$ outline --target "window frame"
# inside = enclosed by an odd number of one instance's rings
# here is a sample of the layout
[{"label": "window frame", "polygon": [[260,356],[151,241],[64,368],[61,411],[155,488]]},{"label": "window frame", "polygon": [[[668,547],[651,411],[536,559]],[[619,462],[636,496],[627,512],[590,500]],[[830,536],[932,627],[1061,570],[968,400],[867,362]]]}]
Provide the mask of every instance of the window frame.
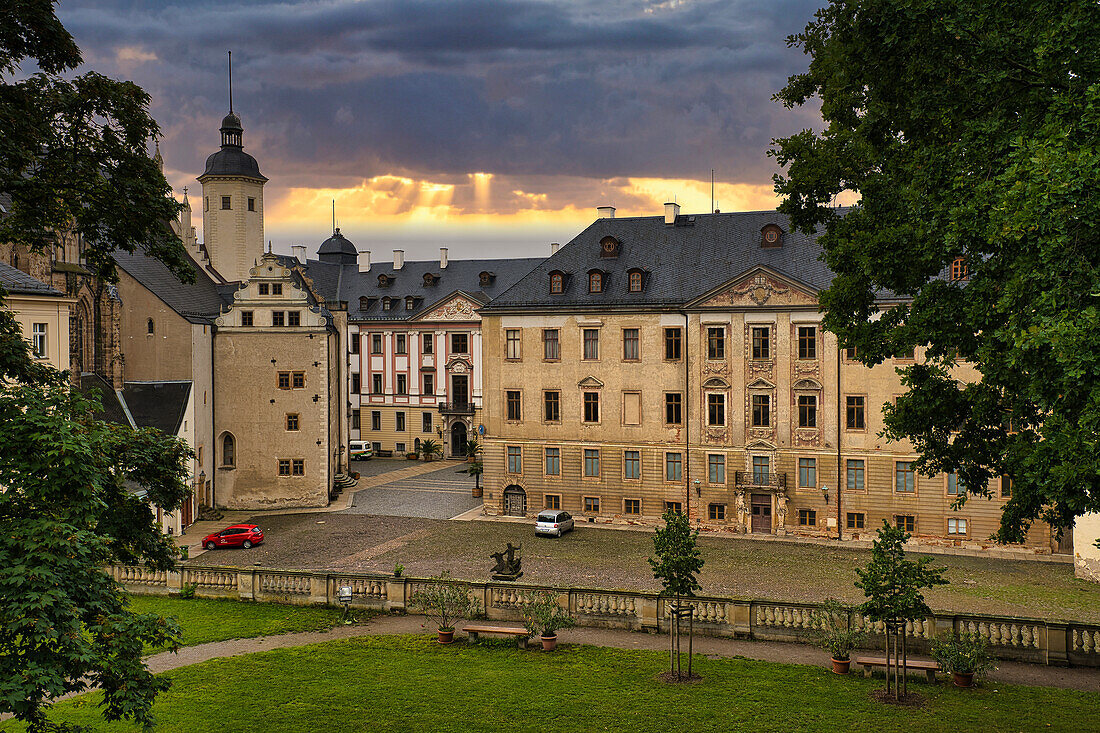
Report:
[{"label": "window frame", "polygon": [[584,448],[582,451],[582,478],[597,479],[601,478],[601,457],[599,448]]},{"label": "window frame", "polygon": [[[543,472],[544,476],[552,476],[561,477],[561,451],[560,447],[552,446],[543,448]],[[555,469],[552,473],[550,470],[551,465],[551,458],[553,461],[553,465]],[[551,457],[551,451],[554,451]]]},{"label": "window frame", "polygon": [[304,371],[293,371],[291,374],[291,379],[292,389],[304,389],[306,385],[306,376]]},{"label": "window frame", "polygon": [[[707,484],[713,486],[725,486],[727,482],[726,457],[725,453],[706,453],[707,467]],[[721,474],[716,479],[715,475],[716,469]]]},{"label": "window frame", "polygon": [[638,498],[623,498],[623,516],[641,516],[642,499]]},{"label": "window frame", "polygon": [[708,505],[708,521],[726,521],[727,505],[723,503],[712,503]]},{"label": "window frame", "polygon": [[596,328],[582,328],[582,361],[599,361],[599,335],[600,329]]},{"label": "window frame", "polygon": [[600,400],[598,391],[586,391],[582,393],[582,422],[586,424],[596,424],[600,423]]},{"label": "window frame", "polygon": [[582,514],[600,514],[601,508],[600,496],[582,496]]},{"label": "window frame", "polygon": [[395,411],[394,415],[395,417],[395,432],[407,432],[407,426],[406,411]]},{"label": "window frame", "polygon": [[680,327],[664,327],[664,333],[665,355],[663,360],[671,362],[677,362],[682,361],[683,345],[683,329]]},{"label": "window frame", "polygon": [[809,361],[817,360],[817,326],[797,325],[796,332],[798,348],[798,360]]},{"label": "window frame", "polygon": [[726,360],[725,351],[726,330],[725,326],[707,326],[707,360],[716,361],[722,361]]},{"label": "window frame", "polygon": [[[969,532],[970,524],[969,517],[945,517],[946,535],[950,537],[964,537],[969,536]],[[955,523],[955,531],[951,531],[952,523]],[[959,523],[961,523],[963,528],[962,531],[959,531]]]},{"label": "window frame", "polygon": [[543,423],[561,424],[561,394],[560,390],[543,390]]},{"label": "window frame", "polygon": [[518,475],[522,474],[522,446],[508,445],[506,448],[506,470],[508,474]]},{"label": "window frame", "polygon": [[505,329],[505,361],[520,361],[522,358],[522,334],[521,329]]},{"label": "window frame", "polygon": [[623,452],[623,480],[636,481],[641,481],[641,450],[625,449]]},{"label": "window frame", "polygon": [[770,344],[771,340],[770,336],[772,330],[770,326],[750,326],[751,350],[751,359],[755,361],[767,361],[772,359]]},{"label": "window frame", "polygon": [[664,453],[665,461],[664,477],[665,483],[681,483],[683,480],[683,454],[678,451],[667,451]]},{"label": "window frame", "polygon": [[640,353],[640,328],[632,327],[634,328],[623,328],[622,333],[623,347],[622,360],[626,362],[637,362],[641,360]]},{"label": "window frame", "polygon": [[285,430],[289,432],[300,432],[300,413],[285,413]]},{"label": "window frame", "polygon": [[[915,534],[917,525],[915,514],[894,514],[894,527],[901,529],[905,532],[911,534]],[[903,522],[906,526],[902,526]],[[904,522],[902,520],[909,520]]]},{"label": "window frame", "polygon": [[[543,361],[550,362],[555,362],[560,361],[561,357],[560,329],[555,328],[551,329],[543,329]],[[552,333],[552,338],[549,337]]]},{"label": "window frame", "polygon": [[796,399],[798,412],[798,427],[801,429],[815,429],[818,427],[817,422],[817,414],[818,402],[816,394],[798,394]]},{"label": "window frame", "polygon": [[549,493],[544,495],[544,509],[551,510],[561,510],[561,501],[562,497],[561,494],[555,494]]},{"label": "window frame", "polygon": [[771,393],[756,393],[750,395],[751,407],[751,427],[756,428],[771,428],[771,423],[770,417],[771,413]]},{"label": "window frame", "polygon": [[522,392],[519,390],[505,390],[506,420],[512,422],[518,422],[522,420]]},{"label": "window frame", "polygon": [[[665,420],[664,424],[667,426],[679,426],[683,425],[683,393],[679,392],[665,392]],[[673,421],[669,419],[673,410],[677,419]]]},{"label": "window frame", "polygon": [[707,425],[713,427],[724,427],[726,424],[726,396],[724,392],[706,392]]},{"label": "window frame", "polygon": [[817,527],[816,518],[817,510],[811,509],[799,508],[797,518],[798,526],[813,527]]},{"label": "window frame", "polygon": [[846,512],[846,529],[853,530],[860,530],[865,529],[866,521],[866,514],[863,512]]},{"label": "window frame", "polygon": [[[913,466],[914,461],[894,460],[894,493],[904,495],[916,495],[917,491],[917,485],[916,476]],[[898,479],[905,479],[905,488],[899,488],[900,484]],[[902,468],[903,464],[907,468]],[[911,484],[912,488],[908,488]]]},{"label": "window frame", "polygon": [[817,487],[817,470],[816,457],[797,457],[798,479],[798,487],[816,489]]},{"label": "window frame", "polygon": [[858,394],[860,395],[845,395],[845,407],[846,415],[845,420],[846,430],[851,431],[866,431],[866,395]]},{"label": "window frame", "polygon": [[845,486],[847,491],[866,491],[866,459],[848,458],[845,461]]}]

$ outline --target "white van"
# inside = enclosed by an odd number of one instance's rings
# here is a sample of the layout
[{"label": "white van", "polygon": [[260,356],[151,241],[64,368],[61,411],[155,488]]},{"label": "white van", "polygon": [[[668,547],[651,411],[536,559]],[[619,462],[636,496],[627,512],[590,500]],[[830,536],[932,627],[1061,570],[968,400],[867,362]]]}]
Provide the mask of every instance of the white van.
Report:
[{"label": "white van", "polygon": [[368,460],[373,457],[373,450],[370,442],[358,441],[351,441],[349,445],[349,456],[350,460]]}]

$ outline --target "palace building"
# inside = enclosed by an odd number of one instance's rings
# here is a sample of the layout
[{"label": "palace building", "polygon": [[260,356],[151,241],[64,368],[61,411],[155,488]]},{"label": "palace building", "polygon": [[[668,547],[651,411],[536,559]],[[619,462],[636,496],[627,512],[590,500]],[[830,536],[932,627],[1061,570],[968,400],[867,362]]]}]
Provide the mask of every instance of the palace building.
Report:
[{"label": "palace building", "polygon": [[[904,391],[895,368],[921,358],[921,351],[868,369],[841,351],[834,336],[822,330],[817,295],[832,279],[815,238],[791,231],[786,218],[774,211],[683,216],[676,204],[665,204],[665,216],[616,218],[610,206],[586,230],[481,309],[486,395],[484,454],[485,509],[491,514],[530,515],[544,508],[560,508],[595,522],[654,523],[667,508],[685,512],[703,527],[728,532],[829,536],[868,539],[884,520],[928,541],[987,545],[1011,489],[1006,479],[988,499],[972,496],[958,512],[950,507],[963,488],[954,476],[918,477],[911,446],[882,439],[881,406]],[[1048,526],[1035,525],[1027,545],[1040,550],[1060,550]]]}]

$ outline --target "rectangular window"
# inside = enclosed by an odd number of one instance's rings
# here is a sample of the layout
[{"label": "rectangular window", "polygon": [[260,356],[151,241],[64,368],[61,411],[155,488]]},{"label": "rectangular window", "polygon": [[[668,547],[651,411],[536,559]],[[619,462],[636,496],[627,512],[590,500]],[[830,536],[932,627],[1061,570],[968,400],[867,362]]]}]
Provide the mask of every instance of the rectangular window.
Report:
[{"label": "rectangular window", "polygon": [[268,295],[270,287],[268,283],[258,283],[258,295]]},{"label": "rectangular window", "polygon": [[798,402],[799,428],[816,428],[817,406],[817,398],[813,395],[798,395]]},{"label": "rectangular window", "polygon": [[285,325],[285,311],[272,311],[272,326],[281,327]]},{"label": "rectangular window", "polygon": [[1000,483],[1000,494],[1001,498],[1011,498],[1012,494],[1012,483],[1010,477],[1002,475]]},{"label": "rectangular window", "polygon": [[434,334],[426,333],[422,335],[422,353],[426,355],[434,353]]},{"label": "rectangular window", "polygon": [[422,412],[422,432],[427,433],[431,433],[433,430],[433,413],[426,411]]},{"label": "rectangular window", "polygon": [[591,423],[599,422],[599,394],[595,392],[585,392],[583,396],[583,416],[584,422]]},{"label": "rectangular window", "polygon": [[294,389],[303,389],[305,386],[305,373],[300,371],[292,372],[292,385]]},{"label": "rectangular window", "polygon": [[641,515],[641,499],[624,499],[624,514],[629,515]]},{"label": "rectangular window", "polygon": [[507,468],[509,473],[516,474],[522,473],[522,468],[521,447],[517,446],[507,446]]},{"label": "rectangular window", "polygon": [[956,473],[952,472],[952,473],[947,474],[947,496],[958,496],[966,493],[965,486]]},{"label": "rectangular window", "polygon": [[897,461],[895,464],[895,490],[900,493],[914,493],[916,489],[915,486],[915,475],[912,466],[912,462],[906,461]]},{"label": "rectangular window", "polygon": [[798,524],[801,526],[816,526],[816,510],[800,509],[798,511]]},{"label": "rectangular window", "polygon": [[915,516],[911,515],[895,515],[895,523],[897,528],[909,533],[913,533],[915,530]]},{"label": "rectangular window", "polygon": [[895,360],[902,360],[909,361],[914,360],[915,356],[915,348],[910,346],[909,348],[900,352],[895,355]]},{"label": "rectangular window", "polygon": [[544,508],[552,510],[560,510],[561,506],[561,496],[554,494],[546,494],[544,497]]},{"label": "rectangular window", "polygon": [[231,210],[231,196],[221,196],[221,210]]},{"label": "rectangular window", "polygon": [[556,476],[560,475],[560,448],[544,448],[544,474]]},{"label": "rectangular window", "polygon": [[816,341],[817,331],[816,327],[811,326],[805,327],[801,325],[798,329],[798,358],[801,360],[813,360],[817,358],[816,351]]},{"label": "rectangular window", "polygon": [[707,395],[708,425],[715,426],[721,426],[725,424],[725,394],[719,394],[711,393]]},{"label": "rectangular window", "polygon": [[358,354],[360,351],[360,338],[358,334],[351,334],[349,337],[349,346],[351,354]]},{"label": "rectangular window", "polygon": [[623,392],[623,410],[622,421],[625,426],[636,426],[641,424],[641,392]]},{"label": "rectangular window", "polygon": [[381,395],[383,392],[383,374],[372,374],[372,394]]},{"label": "rectangular window", "polygon": [[725,358],[725,331],[724,327],[709,327],[707,330],[707,351],[708,359],[715,360],[720,360]]},{"label": "rectangular window", "polygon": [[947,521],[947,531],[948,535],[967,535],[967,520],[962,518],[949,518]]},{"label": "rectangular window", "polygon": [[585,496],[583,500],[584,512],[590,514],[598,514],[600,511],[600,497],[589,497]]},{"label": "rectangular window", "polygon": [[506,359],[513,360],[517,360],[521,359],[521,331],[518,329],[506,329]]},{"label": "rectangular window", "polygon": [[361,411],[357,408],[351,410],[351,429],[358,430],[361,428]]},{"label": "rectangular window", "polygon": [[361,375],[358,373],[351,373],[351,394],[359,394],[361,391]]},{"label": "rectangular window", "polygon": [[682,478],[682,455],[678,452],[668,452],[665,454],[666,472],[666,481],[680,481]]},{"label": "rectangular window", "polygon": [[434,373],[428,372],[422,373],[422,388],[421,395],[434,396]]},{"label": "rectangular window", "polygon": [[600,477],[600,451],[597,449],[584,449],[584,476],[589,477]]},{"label": "rectangular window", "polygon": [[623,479],[640,479],[640,451],[632,450],[624,450]]},{"label": "rectangular window", "polygon": [[304,459],[294,459],[292,462],[292,475],[297,476],[304,476],[305,473],[304,468]]},{"label": "rectangular window", "polygon": [[665,393],[665,406],[666,412],[665,419],[665,423],[669,425],[678,425],[682,423],[682,395],[679,393]]},{"label": "rectangular window", "polygon": [[383,354],[383,338],[381,334],[371,334],[371,354]]},{"label": "rectangular window", "polygon": [[847,347],[844,351],[845,357],[844,355],[845,360],[850,361],[856,361],[857,357],[857,351],[856,347]]},{"label": "rectangular window", "polygon": [[463,354],[469,354],[468,338],[468,334],[460,333],[451,334],[451,349],[452,353]]},{"label": "rectangular window", "polygon": [[395,445],[395,452],[399,454],[406,454],[406,443],[402,442],[396,442]]},{"label": "rectangular window", "polygon": [[599,329],[583,329],[583,359],[588,360],[597,360],[599,357]]},{"label": "rectangular window", "polygon": [[405,374],[396,374],[396,395],[408,395],[408,376]]},{"label": "rectangular window", "polygon": [[33,323],[32,328],[32,343],[33,355],[37,358],[46,358],[47,354],[47,323]]},{"label": "rectangular window", "polygon": [[799,487],[804,488],[816,488],[816,458],[798,458],[799,478]]},{"label": "rectangular window", "polygon": [[395,338],[395,354],[400,355],[407,355],[407,338],[405,334],[397,334]]},{"label": "rectangular window", "polygon": [[639,329],[633,328],[628,329],[623,329],[623,359],[626,361],[636,361],[640,359],[639,333]]},{"label": "rectangular window", "polygon": [[864,513],[858,513],[848,512],[846,515],[846,525],[848,529],[864,529],[865,525],[865,517]]},{"label": "rectangular window", "polygon": [[404,432],[406,429],[406,413],[402,411],[395,412],[395,431],[400,432]]},{"label": "rectangular window", "polygon": [[286,424],[286,431],[299,431],[299,415],[296,413],[288,413],[285,420]]},{"label": "rectangular window", "polygon": [[846,425],[848,430],[861,430],[865,429],[865,396],[846,396]]},{"label": "rectangular window", "polygon": [[757,485],[762,485],[770,483],[770,457],[766,456],[752,456],[753,483]]},{"label": "rectangular window", "polygon": [[255,198],[251,197],[247,197],[247,210],[251,212],[256,211],[255,206]]},{"label": "rectangular window", "polygon": [[665,360],[678,361],[682,358],[682,330],[679,328],[664,328],[665,344]]},{"label": "rectangular window", "polygon": [[507,419],[516,421],[521,420],[521,393],[517,390],[508,390],[506,393],[506,403]]},{"label": "rectangular window", "polygon": [[241,325],[247,327],[252,327],[254,324],[254,317],[252,311],[241,311]]},{"label": "rectangular window", "polygon": [[708,508],[708,518],[712,521],[724,521],[726,517],[726,504],[710,504]]},{"label": "rectangular window", "polygon": [[278,459],[278,476],[291,476],[291,461],[288,459]]},{"label": "rectangular window", "polygon": [[847,489],[861,491],[865,489],[865,463],[863,459],[848,459],[846,463],[847,481],[846,485]]},{"label": "rectangular window", "polygon": [[752,427],[770,427],[770,395],[762,394],[754,394],[752,397]]},{"label": "rectangular window", "polygon": [[770,329],[767,327],[753,327],[751,330],[752,352],[752,358],[756,360],[761,360],[770,359]]},{"label": "rectangular window", "polygon": [[281,283],[273,283],[271,287],[272,295],[277,296],[281,296],[283,291],[283,287]]},{"label": "rectangular window", "polygon": [[675,501],[665,501],[665,508],[666,512],[671,511],[678,514],[682,513],[682,503]]},{"label": "rectangular window", "polygon": [[381,411],[376,410],[371,412],[371,431],[381,431]]},{"label": "rectangular window", "polygon": [[715,484],[721,485],[726,483],[726,460],[724,455],[720,454],[708,454],[707,460],[708,470],[708,483]]},{"label": "rectangular window", "polygon": [[544,394],[544,420],[547,422],[560,422],[561,418],[560,409],[560,392],[556,391],[546,391]]},{"label": "rectangular window", "polygon": [[301,315],[299,311],[287,311],[287,326],[301,326]]},{"label": "rectangular window", "polygon": [[560,359],[560,352],[559,329],[543,329],[544,360],[551,361],[556,361]]}]

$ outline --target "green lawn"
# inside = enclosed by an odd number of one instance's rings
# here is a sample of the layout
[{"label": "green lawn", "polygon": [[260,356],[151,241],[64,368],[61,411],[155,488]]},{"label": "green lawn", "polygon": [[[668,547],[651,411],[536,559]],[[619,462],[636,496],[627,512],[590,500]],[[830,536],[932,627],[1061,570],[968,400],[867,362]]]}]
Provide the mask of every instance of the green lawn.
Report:
[{"label": "green lawn", "polygon": [[[665,653],[565,645],[552,654],[497,646],[437,645],[430,636],[365,637],[207,662],[167,674],[174,684],[157,702],[158,731],[188,733],[210,730],[317,731],[370,730],[403,731],[585,731],[604,730],[657,731],[801,730],[948,731],[1080,731],[1100,717],[1100,694],[1054,689],[995,685],[960,691],[943,682],[933,686],[913,683],[910,688],[927,696],[929,704],[921,710],[900,710],[871,701],[868,693],[883,683],[853,675],[842,678],[818,667],[774,664],[738,659],[696,659],[702,683],[672,686],[655,681],[668,660]],[[52,718],[109,731],[137,731],[133,724],[104,725],[92,695],[56,706]],[[0,730],[22,730],[11,722]]]},{"label": "green lawn", "polygon": [[[132,609],[140,613],[153,613],[178,619],[183,631],[183,644],[187,646],[223,640],[328,629],[340,622],[341,610],[323,607],[300,607],[278,604],[241,602],[236,600],[186,599],[131,595]],[[357,610],[355,618],[360,619],[367,614]]]}]

